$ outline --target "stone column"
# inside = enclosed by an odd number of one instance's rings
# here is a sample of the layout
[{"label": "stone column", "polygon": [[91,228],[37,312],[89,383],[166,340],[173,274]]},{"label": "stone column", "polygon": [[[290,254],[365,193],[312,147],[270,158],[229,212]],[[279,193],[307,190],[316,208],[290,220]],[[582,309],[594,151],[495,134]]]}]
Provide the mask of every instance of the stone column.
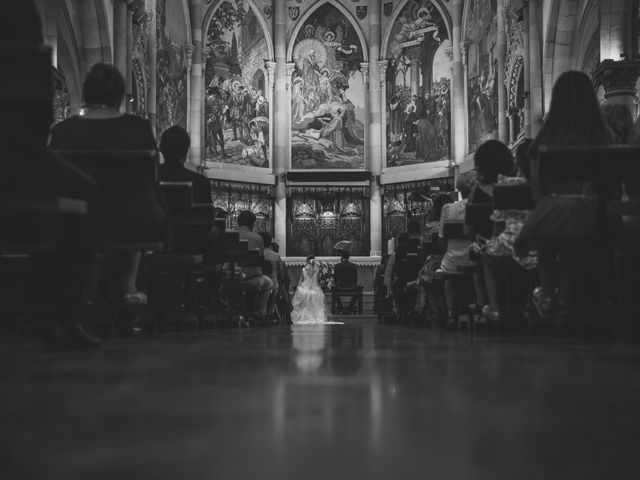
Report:
[{"label": "stone column", "polygon": [[125,78],[125,108],[127,113],[132,113],[133,109],[133,51],[133,12],[127,8],[126,15],[126,64],[125,71],[122,72]]},{"label": "stone column", "polygon": [[468,96],[468,64],[467,66],[468,54],[467,50],[468,48],[468,41],[461,41],[459,45],[461,57],[463,73],[464,89],[464,119],[465,131],[464,142],[465,160],[468,147],[469,129],[473,127],[469,125]]},{"label": "stone column", "polygon": [[636,84],[640,75],[640,60],[624,60],[620,61],[604,60],[598,67],[593,75],[594,85],[602,85],[605,91],[604,96],[607,103],[615,103],[627,106],[635,119],[636,111],[635,103],[637,94]]},{"label": "stone column", "polygon": [[529,9],[526,7],[522,9],[523,15],[523,29],[524,33],[523,56],[524,93],[524,133],[525,137],[531,138],[531,119],[530,72],[530,50],[529,27]]},{"label": "stone column", "polygon": [[627,16],[632,14],[630,6],[631,2],[627,0],[602,0],[598,2],[600,17],[600,58],[603,60],[609,59],[614,60],[620,60],[622,54],[630,55],[634,53],[630,51],[630,32],[627,32]]},{"label": "stone column", "polygon": [[529,33],[528,37],[529,41],[529,72],[530,84],[529,93],[530,115],[530,136],[535,137],[539,131],[544,117],[544,100],[541,61],[541,53],[542,51],[541,44],[540,4],[539,0],[528,0]]},{"label": "stone column", "polygon": [[205,158],[203,148],[204,141],[203,122],[204,89],[203,80],[203,9],[202,2],[198,0],[191,0],[189,4],[191,25],[192,49],[190,75],[189,117],[190,119],[189,123],[191,143],[189,160],[192,164],[200,167],[204,165]]},{"label": "stone column", "polygon": [[38,2],[38,6],[40,9],[43,20],[43,31],[44,43],[51,48],[52,56],[52,65],[57,68],[58,64],[57,58],[58,56],[58,14],[60,7],[60,0],[49,0],[45,2]]},{"label": "stone column", "polygon": [[287,210],[285,177],[290,161],[290,138],[291,132],[290,109],[290,76],[293,71],[292,67],[287,67],[286,53],[287,49],[286,41],[287,9],[286,0],[273,0],[275,66],[273,86],[273,119],[272,128],[273,132],[272,165],[276,180],[274,215],[274,238],[279,244],[282,257],[287,255]]},{"label": "stone column", "polygon": [[157,68],[157,17],[156,0],[147,0],[147,9],[149,16],[147,43],[147,51],[149,66],[149,72],[147,98],[147,106],[148,116],[153,132],[157,137],[156,129],[157,107],[157,76],[156,72]]},{"label": "stone column", "polygon": [[[276,61],[265,61],[264,63],[267,75],[264,94],[268,102],[269,108],[269,125],[274,125],[274,97],[275,77]],[[271,160],[273,168],[274,148],[274,128],[269,128],[269,157]]]},{"label": "stone column", "polygon": [[498,86],[498,139],[504,143],[508,143],[509,137],[507,114],[507,105],[508,101],[505,86],[505,73],[506,45],[505,22],[506,24],[504,1],[498,0],[497,5],[497,40],[496,45],[497,75],[495,80]]},{"label": "stone column", "polygon": [[419,63],[419,53],[413,53],[413,56],[409,51],[410,59],[410,73],[411,91],[411,95],[419,95],[418,91],[419,89],[420,68]]},{"label": "stone column", "polygon": [[128,36],[127,31],[128,15],[127,6],[134,0],[114,0],[113,20],[113,24],[114,66],[121,72],[123,76],[126,76],[127,62],[127,48],[128,44],[127,40]]},{"label": "stone column", "polygon": [[[379,63],[381,54],[380,45],[381,30],[380,25],[380,1],[369,2],[369,13],[370,33],[369,52],[370,78],[374,80],[369,83],[369,117],[369,165],[371,174],[370,193],[370,255],[380,255],[382,250],[382,202],[379,185],[379,178],[381,174],[384,155],[382,138],[385,134],[382,122],[382,110],[380,86],[380,70]],[[412,92],[414,87],[413,83],[418,81],[419,70],[412,64]]]},{"label": "stone column", "polygon": [[186,42],[184,45],[185,59],[185,69],[187,73],[187,78],[186,87],[187,97],[189,103],[188,112],[186,119],[186,129],[189,133],[191,130],[192,119],[190,114],[191,112],[191,107],[190,103],[192,98],[191,93],[192,80],[191,77],[191,72],[193,61],[193,55],[194,47],[193,43]]},{"label": "stone column", "polygon": [[460,164],[465,160],[467,143],[466,138],[465,101],[464,88],[465,80],[462,53],[460,48],[462,27],[462,0],[454,0],[452,11],[452,20],[453,24],[452,35],[452,45],[451,84],[450,88],[451,94],[451,142],[452,150],[451,154],[454,164]]},{"label": "stone column", "polygon": [[387,143],[387,96],[386,73],[388,66],[388,60],[383,60],[378,62],[379,74],[380,103],[381,111],[381,151],[382,159],[381,166],[383,169],[386,165]]}]

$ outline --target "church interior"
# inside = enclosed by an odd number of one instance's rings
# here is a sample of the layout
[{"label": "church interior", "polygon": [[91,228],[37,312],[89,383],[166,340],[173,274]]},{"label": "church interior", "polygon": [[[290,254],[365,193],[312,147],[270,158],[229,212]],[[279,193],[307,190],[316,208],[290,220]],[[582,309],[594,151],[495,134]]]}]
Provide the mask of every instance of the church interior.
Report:
[{"label": "church interior", "polygon": [[640,380],[640,277],[640,0],[4,0],[0,6],[1,107],[0,210],[0,467],[3,478],[425,478],[452,479],[627,478],[638,469]]}]

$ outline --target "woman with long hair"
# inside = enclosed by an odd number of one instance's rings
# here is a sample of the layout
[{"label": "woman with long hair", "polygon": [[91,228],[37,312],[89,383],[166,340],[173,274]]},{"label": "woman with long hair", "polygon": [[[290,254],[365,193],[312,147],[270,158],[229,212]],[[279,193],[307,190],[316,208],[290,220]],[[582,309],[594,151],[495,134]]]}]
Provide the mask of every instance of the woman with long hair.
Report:
[{"label": "woman with long hair", "polygon": [[[545,195],[552,193],[559,195],[582,195],[587,185],[580,181],[545,182],[544,186],[540,180],[536,160],[541,146],[605,146],[611,143],[611,133],[603,118],[598,100],[590,80],[583,72],[569,71],[560,75],[553,88],[550,108],[543,126],[531,145],[529,155],[533,162],[532,183],[535,196],[539,200]],[[538,250],[539,268],[541,287],[534,291],[534,302],[541,317],[547,318],[558,312],[561,317],[572,301],[575,270],[583,263],[584,253],[575,245],[570,248],[542,248]]]}]

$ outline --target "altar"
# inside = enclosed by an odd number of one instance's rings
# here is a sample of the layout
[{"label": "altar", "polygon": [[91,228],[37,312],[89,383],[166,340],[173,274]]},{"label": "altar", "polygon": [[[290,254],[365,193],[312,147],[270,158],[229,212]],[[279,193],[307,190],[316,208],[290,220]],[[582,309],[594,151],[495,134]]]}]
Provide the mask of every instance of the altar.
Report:
[{"label": "altar", "polygon": [[[381,262],[381,256],[352,256],[349,260],[356,265],[358,274],[358,284],[363,287],[363,292],[371,294],[373,291],[373,287],[376,268]],[[283,260],[286,264],[291,281],[291,288],[297,285],[303,268],[306,263],[306,257],[283,257]],[[340,256],[323,256],[315,258],[317,261],[330,265],[334,265],[340,262]]]}]

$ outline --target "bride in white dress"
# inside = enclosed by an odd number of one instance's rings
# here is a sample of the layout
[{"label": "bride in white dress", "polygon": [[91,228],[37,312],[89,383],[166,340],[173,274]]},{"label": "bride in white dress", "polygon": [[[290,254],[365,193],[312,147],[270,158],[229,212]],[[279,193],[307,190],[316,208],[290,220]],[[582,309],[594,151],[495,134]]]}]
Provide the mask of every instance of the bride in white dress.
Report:
[{"label": "bride in white dress", "polygon": [[292,301],[293,309],[291,316],[292,324],[321,324],[329,321],[329,314],[325,305],[325,300],[324,293],[321,288],[318,281],[318,275],[319,269],[314,256],[308,256],[306,265],[302,268],[302,274]]}]

